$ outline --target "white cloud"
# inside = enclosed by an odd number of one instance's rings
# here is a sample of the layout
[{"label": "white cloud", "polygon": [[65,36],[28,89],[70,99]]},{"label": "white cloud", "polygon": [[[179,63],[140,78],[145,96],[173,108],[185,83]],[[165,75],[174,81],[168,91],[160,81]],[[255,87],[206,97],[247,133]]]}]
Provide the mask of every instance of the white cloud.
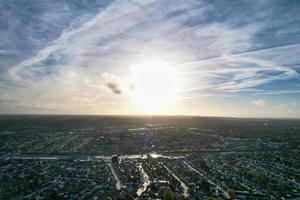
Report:
[{"label": "white cloud", "polygon": [[268,104],[267,103],[265,100],[262,99],[259,99],[251,101],[251,104],[255,106],[256,107],[261,107],[259,108],[264,107]]}]

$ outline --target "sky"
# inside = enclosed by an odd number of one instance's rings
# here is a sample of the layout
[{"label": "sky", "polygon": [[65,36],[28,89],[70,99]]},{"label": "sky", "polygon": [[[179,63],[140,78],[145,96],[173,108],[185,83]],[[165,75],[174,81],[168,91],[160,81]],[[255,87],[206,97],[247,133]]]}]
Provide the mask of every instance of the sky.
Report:
[{"label": "sky", "polygon": [[231,0],[222,1],[212,0],[178,0],[174,1],[160,0],[119,0],[111,1],[83,0],[79,1],[67,0],[0,0],[0,114],[79,114],[124,115],[155,114],[248,117],[300,118],[300,0],[259,0],[255,1]]}]

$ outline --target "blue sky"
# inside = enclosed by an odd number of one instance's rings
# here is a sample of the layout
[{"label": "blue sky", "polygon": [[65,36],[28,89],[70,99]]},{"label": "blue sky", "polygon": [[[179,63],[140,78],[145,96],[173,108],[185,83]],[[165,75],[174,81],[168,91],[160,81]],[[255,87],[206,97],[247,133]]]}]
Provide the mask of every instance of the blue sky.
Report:
[{"label": "blue sky", "polygon": [[144,114],[130,101],[130,66],[146,62],[148,60],[159,60],[179,70],[180,77],[183,81],[177,96],[178,103],[171,110],[163,114],[234,116],[239,117],[300,117],[300,1],[294,0],[222,1],[180,0],[176,1],[154,0],[108,1],[84,0],[80,1],[64,0],[39,1],[35,0],[0,0],[0,113],[41,113],[90,114]]}]

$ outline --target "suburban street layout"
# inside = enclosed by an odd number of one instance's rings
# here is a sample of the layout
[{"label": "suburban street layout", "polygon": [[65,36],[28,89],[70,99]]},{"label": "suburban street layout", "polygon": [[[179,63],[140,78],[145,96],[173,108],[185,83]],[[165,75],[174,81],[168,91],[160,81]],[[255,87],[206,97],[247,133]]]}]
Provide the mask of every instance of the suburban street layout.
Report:
[{"label": "suburban street layout", "polygon": [[189,117],[154,117],[150,119],[143,117],[128,117],[130,118],[84,116],[80,117],[64,116],[46,116],[42,117],[32,116],[12,116],[0,118],[0,199],[168,199],[229,199],[296,199],[300,197],[300,166],[299,153],[300,137],[299,133],[300,125],[298,120],[277,120]]}]

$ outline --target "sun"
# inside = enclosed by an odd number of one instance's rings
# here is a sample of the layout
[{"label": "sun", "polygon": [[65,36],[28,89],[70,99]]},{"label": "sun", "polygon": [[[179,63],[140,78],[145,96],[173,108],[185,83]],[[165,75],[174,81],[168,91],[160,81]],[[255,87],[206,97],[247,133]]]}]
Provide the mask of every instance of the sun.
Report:
[{"label": "sun", "polygon": [[174,108],[177,102],[178,98],[179,87],[181,82],[178,75],[178,72],[175,66],[172,66],[166,63],[150,61],[142,64],[135,64],[130,66],[131,77],[132,87],[131,86],[132,91],[131,96],[132,100],[139,110],[145,114],[170,114],[174,113]]}]

